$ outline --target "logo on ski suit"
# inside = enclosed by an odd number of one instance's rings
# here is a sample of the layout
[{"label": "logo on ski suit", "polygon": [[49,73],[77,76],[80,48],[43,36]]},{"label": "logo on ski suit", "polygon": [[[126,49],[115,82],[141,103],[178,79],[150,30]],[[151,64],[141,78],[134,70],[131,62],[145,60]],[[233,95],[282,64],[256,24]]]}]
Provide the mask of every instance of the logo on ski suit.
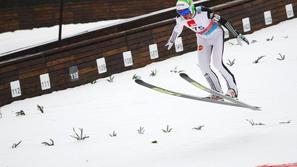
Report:
[{"label": "logo on ski suit", "polygon": [[198,26],[197,28],[197,24],[194,19],[190,19],[192,20],[187,21],[187,25],[193,29],[196,30],[197,33],[198,29],[200,30],[204,30],[206,28],[202,26]]}]

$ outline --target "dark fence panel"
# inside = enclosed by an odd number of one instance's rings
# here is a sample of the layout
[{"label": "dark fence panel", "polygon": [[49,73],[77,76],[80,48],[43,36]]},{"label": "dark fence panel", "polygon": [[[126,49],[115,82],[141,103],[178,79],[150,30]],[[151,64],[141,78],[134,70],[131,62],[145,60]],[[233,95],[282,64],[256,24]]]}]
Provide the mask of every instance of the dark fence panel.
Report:
[{"label": "dark fence panel", "polygon": [[[1,0],[0,3],[0,9],[16,7],[27,7],[39,5],[55,4],[59,4],[60,2],[60,0]],[[96,0],[64,0],[64,2],[87,2],[94,1]]]},{"label": "dark fence panel", "polygon": [[[64,11],[63,22],[64,24],[75,23],[83,23],[124,18],[128,18],[171,7],[175,5],[176,0],[165,0],[161,1],[157,0],[131,0],[127,1],[119,0],[64,0]],[[0,0],[0,32],[12,31],[22,29],[30,29],[38,27],[47,27],[59,24],[60,0]],[[207,4],[211,6],[229,1],[231,0],[210,0]]]}]

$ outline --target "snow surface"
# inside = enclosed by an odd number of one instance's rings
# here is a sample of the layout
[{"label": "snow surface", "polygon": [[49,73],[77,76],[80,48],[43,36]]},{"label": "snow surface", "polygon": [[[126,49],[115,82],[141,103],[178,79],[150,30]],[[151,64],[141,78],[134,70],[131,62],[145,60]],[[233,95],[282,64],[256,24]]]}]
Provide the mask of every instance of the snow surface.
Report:
[{"label": "snow surface", "polygon": [[[240,93],[239,96],[242,101],[262,107],[262,111],[257,111],[190,100],[159,93],[136,84],[131,78],[136,74],[146,81],[170,89],[198,96],[208,95],[187,83],[172,71],[176,66],[178,70],[184,70],[193,78],[205,84],[207,84],[197,65],[196,53],[192,52],[160,62],[151,64],[143,68],[129,71],[114,75],[114,83],[109,83],[106,78],[97,80],[96,84],[90,84],[12,103],[1,108],[2,117],[0,121],[0,167],[30,167],[34,166],[51,167],[69,166],[74,167],[117,167],[121,166],[138,167],[179,167],[183,166],[190,167],[253,167],[266,164],[281,164],[297,162],[297,108],[295,103],[297,98],[296,76],[297,66],[296,44],[297,34],[297,19],[293,19],[256,32],[246,36],[250,41],[257,40],[252,45],[237,46],[235,40],[230,40],[225,43],[225,52],[224,61],[236,59],[235,64],[229,69],[235,74]],[[73,128],[84,128],[84,133],[90,137],[82,141],[77,141],[71,137]],[[40,143],[54,139],[55,145],[50,147]],[[27,115],[16,117],[16,111],[24,110]],[[12,150],[11,145],[21,140],[23,142],[16,148]],[[169,133],[162,133],[168,124],[173,130]],[[142,135],[136,133],[140,126],[144,127],[145,131]],[[265,56],[257,65],[252,62],[261,56]],[[44,114],[37,110],[37,105],[44,106]],[[155,77],[148,76],[155,68],[158,72]],[[252,126],[247,120],[266,125]],[[287,56],[284,61],[278,61],[279,54]],[[201,125],[205,125],[200,131],[192,129]],[[115,138],[108,135],[114,131],[118,134]],[[151,141],[158,141],[154,145]],[[273,37],[272,41],[266,40]]]},{"label": "snow surface", "polygon": [[[58,40],[59,28],[58,24],[57,26],[48,27],[36,28],[25,30],[19,30],[12,32],[10,32],[0,33],[0,56],[3,55],[13,52],[33,47],[39,45],[48,43],[53,42]],[[102,28],[106,26],[110,26],[114,24],[116,24],[125,20],[126,19],[120,19],[116,20],[100,21],[97,22],[85,24],[67,24],[62,26],[62,39],[70,37],[76,35],[89,32],[92,31]]]}]

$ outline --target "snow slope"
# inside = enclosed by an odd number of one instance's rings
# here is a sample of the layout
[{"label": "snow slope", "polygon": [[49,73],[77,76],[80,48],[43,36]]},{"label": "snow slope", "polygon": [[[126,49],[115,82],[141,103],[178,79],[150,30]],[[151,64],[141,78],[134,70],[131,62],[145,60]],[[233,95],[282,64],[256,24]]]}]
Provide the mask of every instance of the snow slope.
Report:
[{"label": "snow slope", "polygon": [[[281,23],[275,26],[263,29],[247,36],[250,41],[258,41],[250,45],[238,46],[234,40],[230,40],[225,43],[225,62],[235,59],[235,65],[229,68],[235,74],[240,93],[240,100],[263,107],[262,111],[256,111],[240,108],[189,100],[162,94],[137,85],[132,79],[134,73],[151,83],[177,91],[199,96],[208,95],[184,81],[175,73],[171,72],[176,66],[178,70],[184,70],[193,78],[205,84],[207,84],[197,65],[196,53],[192,52],[160,62],[151,64],[143,68],[114,75],[114,83],[108,83],[106,78],[97,80],[96,84],[90,84],[12,103],[1,108],[2,117],[0,121],[0,167],[30,167],[34,166],[51,167],[69,166],[74,167],[116,167],[120,166],[139,167],[162,167],[166,166],[175,167],[185,166],[190,167],[228,167],[233,166],[250,167],[267,164],[280,164],[297,162],[297,108],[295,103],[297,98],[296,76],[297,66],[296,44],[297,34],[297,18]],[[77,141],[69,135],[74,135],[72,128],[84,128],[84,133],[90,137],[82,141]],[[49,142],[50,138],[54,140],[55,145],[51,147],[42,145],[41,142]],[[27,115],[16,117],[16,111],[24,110]],[[173,130],[169,133],[162,133],[168,124]],[[144,134],[140,135],[136,131],[141,126],[145,128]],[[44,106],[44,115],[37,110],[37,105]],[[261,56],[265,56],[257,65],[252,62]],[[23,141],[16,149],[11,149],[12,144]],[[148,76],[155,68],[158,72],[155,77]],[[284,61],[277,60],[279,54],[286,56]],[[252,126],[247,120],[265,125]],[[192,129],[201,125],[205,125],[200,131]],[[115,138],[108,136],[114,131],[118,134]],[[158,141],[154,145],[151,141]],[[273,37],[272,41],[266,40]]]},{"label": "snow slope", "polygon": [[[58,24],[57,26],[37,28],[35,28],[31,30],[19,30],[12,32],[10,32],[0,33],[0,56],[8,53],[17,51],[43,44],[53,42],[58,40],[59,28]],[[83,33],[96,30],[97,29],[120,22],[124,21],[126,19],[120,19],[116,20],[100,21],[97,22],[85,24],[67,24],[62,26],[62,39],[66,38]]]}]

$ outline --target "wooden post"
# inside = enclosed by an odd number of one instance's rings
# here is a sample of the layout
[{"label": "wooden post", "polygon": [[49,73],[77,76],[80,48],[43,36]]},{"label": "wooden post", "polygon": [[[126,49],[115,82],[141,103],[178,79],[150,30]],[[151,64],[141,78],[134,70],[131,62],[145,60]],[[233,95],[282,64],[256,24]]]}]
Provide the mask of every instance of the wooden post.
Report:
[{"label": "wooden post", "polygon": [[60,0],[60,11],[59,26],[59,38],[58,36],[60,42],[62,39],[62,30],[63,18],[64,4],[64,0]]}]

